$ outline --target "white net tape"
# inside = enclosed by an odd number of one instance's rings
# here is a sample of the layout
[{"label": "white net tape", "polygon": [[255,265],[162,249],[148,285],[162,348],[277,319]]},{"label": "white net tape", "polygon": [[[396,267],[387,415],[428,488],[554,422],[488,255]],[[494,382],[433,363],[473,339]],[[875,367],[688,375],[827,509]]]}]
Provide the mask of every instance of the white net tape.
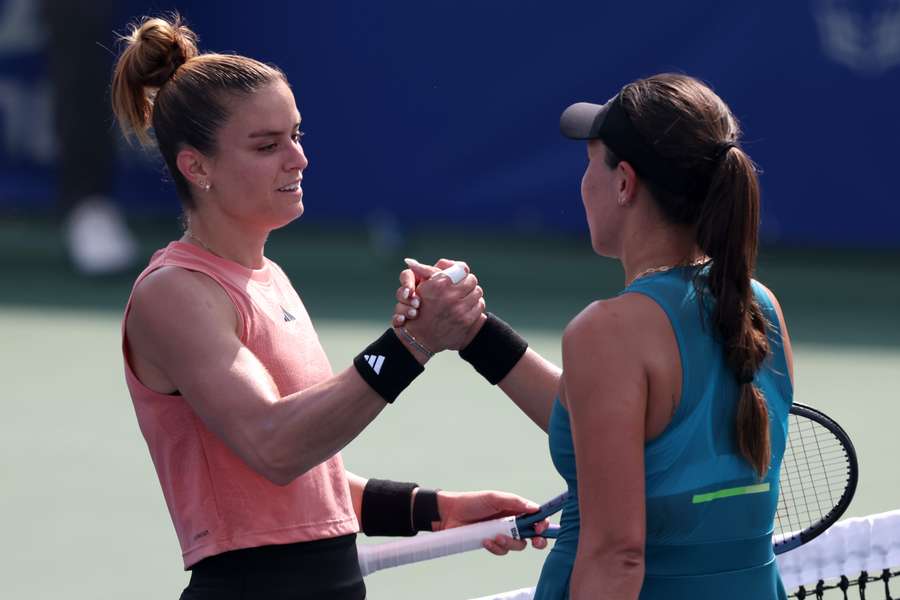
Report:
[{"label": "white net tape", "polygon": [[870,574],[878,574],[883,570],[900,566],[900,510],[863,517],[846,519],[837,523],[816,539],[792,551],[786,552],[778,557],[779,570],[786,589],[792,590],[802,585],[813,585],[820,580],[829,581],[844,575],[855,577],[865,570]]}]

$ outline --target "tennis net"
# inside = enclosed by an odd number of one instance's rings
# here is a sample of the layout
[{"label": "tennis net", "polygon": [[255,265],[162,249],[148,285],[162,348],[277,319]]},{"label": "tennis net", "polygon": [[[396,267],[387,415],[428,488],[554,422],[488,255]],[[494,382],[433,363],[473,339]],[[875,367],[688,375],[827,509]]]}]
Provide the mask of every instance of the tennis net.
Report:
[{"label": "tennis net", "polygon": [[[820,536],[806,544],[777,557],[780,574],[790,597],[800,600],[809,599],[837,598],[867,600],[893,600],[892,591],[900,598],[900,509],[866,517],[845,519],[837,523]],[[517,590],[478,598],[472,600],[532,600],[534,588],[524,588]]]}]

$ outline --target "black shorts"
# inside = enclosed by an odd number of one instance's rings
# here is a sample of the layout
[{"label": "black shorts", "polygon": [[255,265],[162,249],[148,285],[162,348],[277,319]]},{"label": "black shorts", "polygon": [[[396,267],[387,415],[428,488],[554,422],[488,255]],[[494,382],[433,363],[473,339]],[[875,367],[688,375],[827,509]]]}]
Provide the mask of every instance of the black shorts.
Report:
[{"label": "black shorts", "polygon": [[314,600],[365,600],[366,591],[359,566],[354,533],[335,538],[290,544],[235,550],[204,559],[193,566],[189,584],[180,597],[181,600]]}]

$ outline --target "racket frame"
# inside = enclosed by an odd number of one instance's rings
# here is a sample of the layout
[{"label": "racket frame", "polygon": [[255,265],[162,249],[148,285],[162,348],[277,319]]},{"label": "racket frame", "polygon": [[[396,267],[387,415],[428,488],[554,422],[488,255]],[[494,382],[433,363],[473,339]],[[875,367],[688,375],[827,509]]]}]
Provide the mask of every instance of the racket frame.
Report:
[{"label": "racket frame", "polygon": [[821,411],[807,405],[795,403],[790,407],[790,414],[799,417],[805,418],[825,428],[841,443],[848,460],[848,478],[847,483],[836,505],[828,512],[810,526],[798,532],[783,538],[773,544],[775,554],[779,555],[809,542],[823,533],[836,522],[846,511],[855,494],[858,483],[858,461],[855,449],[849,436],[838,423]]}]

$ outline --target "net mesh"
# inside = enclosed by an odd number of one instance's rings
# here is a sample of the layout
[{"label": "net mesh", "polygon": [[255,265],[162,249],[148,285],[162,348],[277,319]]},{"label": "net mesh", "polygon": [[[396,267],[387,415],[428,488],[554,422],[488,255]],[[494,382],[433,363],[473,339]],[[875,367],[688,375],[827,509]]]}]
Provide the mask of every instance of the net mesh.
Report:
[{"label": "net mesh", "polygon": [[[865,517],[846,519],[829,528],[825,533],[807,544],[778,557],[779,570],[786,589],[793,590],[794,596],[801,599],[818,597],[879,598],[877,594],[884,593],[884,598],[891,598],[891,581],[900,570],[900,510]],[[900,581],[895,581],[894,586],[900,595]],[[824,594],[831,589],[831,595]]]},{"label": "net mesh", "polygon": [[[800,600],[826,598],[830,599],[889,600],[900,599],[900,510],[864,517],[847,519],[837,523],[820,536],[807,544],[778,556],[777,560],[782,580],[791,597]],[[472,600],[530,600],[535,592],[532,587],[481,597]]]}]

